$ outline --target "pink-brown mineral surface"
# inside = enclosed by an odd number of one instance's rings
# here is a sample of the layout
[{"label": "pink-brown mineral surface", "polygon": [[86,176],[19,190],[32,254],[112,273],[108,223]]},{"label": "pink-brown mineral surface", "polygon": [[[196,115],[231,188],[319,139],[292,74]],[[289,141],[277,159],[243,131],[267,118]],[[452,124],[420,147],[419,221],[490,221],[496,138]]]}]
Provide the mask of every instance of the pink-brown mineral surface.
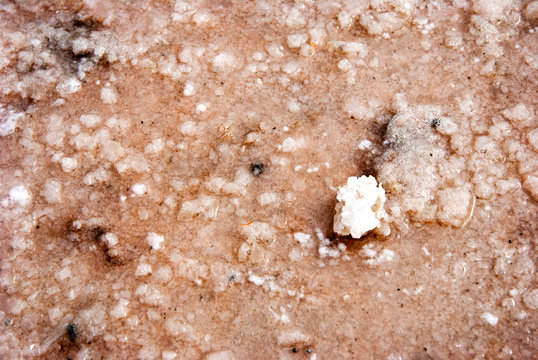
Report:
[{"label": "pink-brown mineral surface", "polygon": [[[538,0],[298,0],[294,1],[168,0],[0,0],[0,359],[138,359],[142,360],[339,359],[536,359],[538,355],[538,284],[536,277],[538,234]],[[362,198],[347,189],[348,216],[344,227],[366,229],[357,239],[334,232],[338,190],[352,177],[373,176],[372,189],[384,189],[386,201],[366,218],[354,212]],[[372,231],[381,218],[385,222],[383,231]]]}]

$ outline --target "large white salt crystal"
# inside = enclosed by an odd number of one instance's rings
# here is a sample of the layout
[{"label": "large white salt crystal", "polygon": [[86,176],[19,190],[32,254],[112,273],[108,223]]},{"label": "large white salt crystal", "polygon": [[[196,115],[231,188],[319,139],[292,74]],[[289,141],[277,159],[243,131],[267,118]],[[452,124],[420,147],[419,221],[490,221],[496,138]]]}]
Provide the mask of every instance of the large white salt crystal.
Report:
[{"label": "large white salt crystal", "polygon": [[113,104],[117,102],[117,99],[118,95],[115,89],[109,87],[105,87],[101,89],[101,100],[106,104]]},{"label": "large white salt crystal", "polygon": [[280,199],[278,193],[268,192],[266,193],[260,194],[257,199],[261,206],[271,205],[278,204]]},{"label": "large white salt crystal", "polygon": [[85,175],[83,179],[83,183],[89,186],[94,184],[97,183],[102,183],[108,180],[111,175],[110,171],[107,170],[101,166],[98,167],[98,168],[91,172]]},{"label": "large white salt crystal", "polygon": [[29,304],[25,301],[17,298],[11,298],[7,300],[8,308],[9,312],[14,315],[17,315],[21,313],[28,305]]},{"label": "large white salt crystal", "polygon": [[315,245],[310,234],[308,234],[300,232],[297,232],[293,234],[294,239],[300,243],[303,248],[311,248]]},{"label": "large white salt crystal", "polygon": [[534,310],[538,309],[538,289],[535,289],[531,291],[530,290],[523,294],[523,302],[529,309]]},{"label": "large white salt crystal", "polygon": [[503,110],[501,113],[505,118],[509,120],[514,122],[518,122],[528,120],[532,117],[532,113],[531,112],[526,105],[522,103],[517,103],[514,107]]},{"label": "large white salt crystal", "polygon": [[309,32],[311,43],[318,45],[322,43],[326,36],[326,32],[324,28],[324,25],[315,25],[317,26],[309,30]]},{"label": "large white salt crystal", "polygon": [[187,338],[191,336],[193,332],[193,327],[186,323],[182,316],[177,315],[174,317],[169,317],[165,322],[164,327],[168,334],[174,337],[183,336]]},{"label": "large white salt crystal", "polygon": [[134,195],[140,196],[144,195],[147,191],[147,188],[145,184],[141,183],[136,183],[131,186],[131,190]]},{"label": "large white salt crystal", "polygon": [[292,48],[298,48],[302,46],[308,40],[308,36],[307,34],[303,34],[299,33],[301,34],[293,34],[288,36],[287,41],[289,47]]},{"label": "large white salt crystal", "polygon": [[31,199],[31,195],[27,188],[25,186],[21,185],[20,186],[16,186],[12,188],[9,192],[9,196],[11,204],[12,203],[17,204],[20,206],[26,206],[30,203]]},{"label": "large white salt crystal", "polygon": [[102,237],[102,241],[106,243],[108,247],[111,247],[117,244],[118,242],[118,237],[116,234],[108,232]]},{"label": "large white salt crystal", "polygon": [[442,223],[460,227],[469,214],[469,210],[473,199],[470,191],[464,187],[457,187],[453,188],[447,188],[438,192],[439,209],[438,216],[438,220]]},{"label": "large white salt crystal", "polygon": [[73,77],[72,77],[60,83],[56,86],[56,89],[61,96],[63,97],[67,97],[67,96],[80,90],[81,88],[81,83],[77,78]]},{"label": "large white salt crystal", "polygon": [[498,325],[497,324],[499,319],[498,318],[498,317],[488,312],[486,312],[482,314],[481,318],[486,321],[486,322],[492,326]]},{"label": "large white salt crystal", "polygon": [[227,72],[231,70],[235,67],[237,61],[233,55],[229,53],[223,52],[218,54],[213,58],[212,64],[212,68],[214,72]]},{"label": "large white salt crystal", "polygon": [[61,201],[62,186],[59,182],[52,180],[47,180],[44,185],[42,192],[41,190],[41,195],[45,198],[46,202],[50,204],[57,203]]},{"label": "large white salt crystal", "polygon": [[184,86],[183,95],[186,96],[191,96],[194,94],[195,90],[194,83],[191,81],[186,81]]},{"label": "large white salt crystal", "polygon": [[368,46],[363,43],[359,41],[333,41],[329,44],[337,49],[342,51],[345,53],[358,56],[360,58],[364,58],[368,53]]},{"label": "large white salt crystal", "polygon": [[24,117],[24,113],[15,113],[12,111],[6,111],[0,107],[0,136],[5,136],[10,135],[14,132],[17,125],[18,120]]},{"label": "large white salt crystal", "polygon": [[80,121],[83,125],[87,127],[92,128],[98,125],[101,121],[101,119],[99,115],[93,114],[85,114],[80,116]]},{"label": "large white salt crystal", "polygon": [[147,235],[146,240],[148,243],[152,248],[153,249],[158,250],[161,248],[162,244],[164,241],[164,236],[153,232],[151,232]]},{"label": "large white salt crystal", "polygon": [[293,77],[294,76],[298,74],[301,70],[301,67],[299,63],[295,61],[290,61],[288,62],[282,66],[282,71],[287,74]]},{"label": "large white salt crystal", "polygon": [[353,118],[362,120],[362,119],[366,120],[373,119],[376,115],[376,109],[377,105],[375,101],[364,101],[363,99],[356,97],[351,97],[346,99],[344,103],[344,110],[347,114]]},{"label": "large white salt crystal", "polygon": [[104,140],[101,145],[101,155],[104,159],[109,161],[114,162],[120,159],[125,153],[125,151],[120,143],[116,141],[112,140]]},{"label": "large white salt crystal", "polygon": [[185,122],[180,126],[180,132],[184,135],[189,136],[193,136],[197,134],[199,131],[197,122],[191,121],[190,120]]},{"label": "large white salt crystal", "polygon": [[283,151],[284,152],[292,152],[297,150],[305,146],[305,141],[302,137],[296,140],[290,137],[287,137],[283,142],[279,149]]},{"label": "large white salt crystal", "polygon": [[286,346],[299,345],[308,343],[309,339],[309,337],[298,330],[289,330],[287,331],[282,331],[279,335],[277,339],[279,345]]},{"label": "large white salt crystal", "polygon": [[125,318],[128,314],[128,308],[129,302],[127,299],[121,298],[118,302],[116,306],[110,311],[110,315],[114,318]]},{"label": "large white salt crystal", "polygon": [[282,45],[276,44],[272,44],[267,47],[267,50],[270,56],[277,59],[282,58],[284,55],[284,49]]},{"label": "large white salt crystal", "polygon": [[55,277],[58,281],[63,282],[69,278],[73,276],[72,275],[70,268],[67,266],[55,273]]},{"label": "large white salt crystal", "polygon": [[234,360],[235,358],[232,352],[227,350],[225,351],[213,352],[207,355],[206,360]]},{"label": "large white salt crystal", "polygon": [[287,14],[287,16],[285,20],[286,25],[293,28],[298,28],[304,26],[306,23],[306,19],[305,17],[297,7],[295,7],[290,10]]},{"label": "large white salt crystal", "polygon": [[505,16],[513,2],[512,0],[472,0],[473,5],[472,9],[477,13],[481,14],[488,18],[501,18]]},{"label": "large white salt crystal", "polygon": [[78,165],[78,161],[74,158],[67,157],[62,159],[61,160],[61,166],[63,171],[66,172],[70,172],[76,169]]},{"label": "large white salt crystal", "polygon": [[145,276],[151,273],[152,272],[152,268],[151,265],[143,262],[141,262],[137,267],[135,271],[135,276]]},{"label": "large white salt crystal", "polygon": [[271,242],[274,238],[276,234],[275,228],[271,225],[267,223],[259,222],[253,222],[246,225],[241,225],[241,232],[247,237],[247,242],[251,244],[258,240],[266,242]]},{"label": "large white salt crystal", "polygon": [[336,212],[334,219],[334,231],[341,235],[350,235],[355,238],[359,238],[369,231],[381,226],[387,215],[383,208],[386,199],[385,192],[381,184],[378,184],[375,178],[371,176],[361,176],[360,178],[354,177],[349,177],[346,184],[338,189],[337,197]]},{"label": "large white salt crystal", "polygon": [[132,154],[120,162],[116,163],[116,169],[120,174],[125,172],[131,170],[138,173],[142,173],[150,170],[146,160],[144,156],[140,154]]},{"label": "large white salt crystal", "polygon": [[377,252],[374,256],[364,261],[369,265],[378,265],[384,263],[393,261],[395,259],[396,255],[394,251],[389,249],[383,249],[378,255]]},{"label": "large white salt crystal", "polygon": [[164,265],[156,270],[153,275],[154,279],[155,279],[161,283],[164,284],[168,283],[171,280],[172,276],[172,270],[170,266],[166,265]]},{"label": "large white salt crystal", "polygon": [[162,351],[161,357],[162,355],[163,360],[172,360],[176,359],[177,355],[177,353],[173,351],[171,351],[165,350],[167,351]]}]

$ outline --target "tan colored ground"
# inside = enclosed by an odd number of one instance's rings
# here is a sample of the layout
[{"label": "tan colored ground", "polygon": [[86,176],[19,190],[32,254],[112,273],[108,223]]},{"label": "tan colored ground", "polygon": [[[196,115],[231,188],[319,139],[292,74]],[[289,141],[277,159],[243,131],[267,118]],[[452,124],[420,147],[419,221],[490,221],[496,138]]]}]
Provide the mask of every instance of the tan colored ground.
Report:
[{"label": "tan colored ground", "polygon": [[[537,36],[538,2],[501,0],[447,1],[391,0],[327,1],[85,1],[0,1],[0,327],[0,359],[431,359],[532,359],[538,357],[538,286],[536,279],[538,224]],[[370,234],[358,240],[333,234],[337,190],[351,176],[374,175],[386,190],[390,236]]]}]

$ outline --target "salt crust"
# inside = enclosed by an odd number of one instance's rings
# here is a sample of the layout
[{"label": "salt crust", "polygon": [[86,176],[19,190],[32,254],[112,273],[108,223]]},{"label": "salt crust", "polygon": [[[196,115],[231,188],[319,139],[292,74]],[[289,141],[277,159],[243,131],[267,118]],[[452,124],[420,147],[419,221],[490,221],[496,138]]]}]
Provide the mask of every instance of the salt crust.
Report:
[{"label": "salt crust", "polygon": [[[408,107],[404,105],[396,115],[389,121],[385,141],[386,151],[376,160],[377,180],[382,182],[394,205],[389,205],[391,215],[399,217],[401,213],[406,213],[417,221],[435,221],[454,226],[462,226],[472,211],[473,199],[470,182],[465,181],[465,164],[456,156],[448,156],[446,136],[456,135],[457,124],[452,120],[443,116],[440,108],[429,106]],[[487,147],[489,152],[477,159],[477,171],[483,169],[484,157],[494,157],[495,142],[487,136],[476,143],[478,153],[483,147]],[[477,184],[484,183],[477,180]]]},{"label": "salt crust", "polygon": [[[388,199],[394,198],[390,212],[394,217],[400,204],[404,204],[399,210],[418,220],[435,220],[456,226],[464,225],[468,212],[472,213],[473,195],[479,195],[485,198],[504,194],[509,191],[517,191],[521,186],[518,179],[503,177],[502,168],[489,160],[503,154],[498,143],[512,131],[509,124],[498,122],[488,130],[490,138],[483,136],[470,143],[466,143],[465,137],[457,135],[459,122],[441,118],[441,123],[434,129],[426,128],[413,134],[422,135],[428,131],[437,132],[446,137],[438,137],[432,145],[433,150],[446,149],[445,139],[450,140],[450,145],[456,153],[465,151],[467,147],[478,154],[473,161],[474,177],[470,180],[465,178],[465,163],[459,156],[450,156],[447,161],[435,161],[432,179],[441,179],[431,190],[430,197],[423,208],[420,200],[414,204],[411,199],[419,193],[416,188],[410,188],[410,193],[393,191]],[[129,59],[133,66],[139,66],[158,71],[175,79],[180,76],[178,69],[189,69],[185,64],[192,64],[205,51],[187,46],[179,55],[180,64],[174,63],[170,71],[166,60],[159,65],[149,59],[140,59],[150,46],[153,40],[141,40],[137,46],[125,46],[114,41],[110,32],[104,31],[93,31],[92,38],[76,38],[68,50],[75,54],[94,53],[96,57],[106,57],[107,61],[126,63]],[[399,29],[406,25],[418,1],[398,0],[378,0],[360,5],[341,5],[337,19],[342,28],[348,27],[357,22],[365,28],[370,35]],[[513,4],[508,0],[487,0],[456,1],[461,8],[469,8],[476,13],[472,20],[473,26],[491,38],[502,38],[503,34],[492,24],[493,19],[501,18],[512,10]],[[305,26],[307,22],[302,6],[296,6],[283,19],[292,34],[301,35],[287,40],[290,47],[311,46],[304,42],[307,31],[313,44],[321,44],[327,35],[324,25],[307,24],[316,28],[308,30]],[[125,154],[132,155],[131,150],[122,148],[120,143],[103,139],[97,143],[88,132],[75,139],[73,144],[80,152],[98,148],[105,159],[114,163],[121,159]],[[62,98],[82,90],[82,80],[88,64],[81,62],[76,77],[65,71],[48,72],[46,76],[50,84],[59,83],[53,88]],[[100,305],[82,311],[76,320],[92,335],[102,333],[107,313]],[[208,12],[195,12],[189,3],[177,1],[173,21],[182,22],[184,16],[198,26],[211,24],[212,15]],[[534,113],[532,106],[517,103],[501,113],[512,125],[528,124]],[[26,49],[16,54],[18,71],[28,71],[33,67],[38,69],[47,55],[45,50],[41,53]],[[0,135],[5,136],[13,133],[16,127],[21,127],[24,114],[0,109]],[[63,184],[47,179],[40,193],[48,204],[55,204],[62,201]],[[77,175],[78,162],[84,168],[84,158],[78,155],[67,157],[58,153],[54,155],[68,176]],[[538,199],[538,178],[532,167],[522,167],[523,188]],[[24,95],[26,90],[38,101],[40,94],[29,76],[21,77],[13,91],[7,82],[6,89]],[[191,203],[192,213],[207,212],[213,215],[218,203],[213,197],[200,198],[200,202]],[[369,252],[364,254],[371,265],[393,260],[395,254],[387,249],[374,249],[375,253]],[[161,298],[157,286],[141,287],[138,294],[145,303],[158,304]],[[57,39],[63,43],[70,44],[69,34],[62,34],[63,29],[53,30],[46,28],[37,30],[44,37],[30,40],[37,45],[45,36]],[[64,129],[62,125],[48,128],[50,133],[56,133],[44,139],[49,146],[59,148],[63,146]],[[504,145],[512,159],[525,163],[522,153],[527,150],[524,143],[511,142]],[[373,120],[377,115],[372,104],[365,102],[352,108],[357,117]],[[91,185],[108,179],[106,168],[99,168],[88,173],[83,178],[84,184]],[[523,304],[530,310],[538,308],[538,290],[529,289],[521,293]],[[118,304],[108,312],[113,318],[125,318],[128,314],[129,300],[119,297]],[[350,59],[363,57],[359,46],[348,44],[334,48]],[[274,235],[253,235],[251,242],[274,238],[276,231],[270,224],[265,223],[257,229],[261,233]],[[19,314],[32,303],[14,297],[8,303],[11,314]],[[486,56],[501,56],[503,48],[486,39],[478,39],[485,42],[484,48]],[[527,3],[521,12],[528,20],[537,19],[538,1]],[[129,170],[146,172],[149,168],[133,166],[137,159],[129,158],[117,170],[129,175]],[[308,340],[291,331],[278,337],[280,344],[288,346],[284,338],[291,339],[289,345]],[[11,204],[18,205],[32,199],[32,195],[26,196],[22,190],[9,197]],[[113,104],[116,100],[114,90],[106,85],[101,94],[104,103]],[[139,358],[159,357],[157,347],[144,345]],[[301,148],[301,142],[292,139],[281,146],[282,150],[292,152]],[[54,276],[59,280],[66,281],[74,274],[67,265]],[[299,233],[294,239],[307,249],[312,243],[310,235]],[[235,61],[224,62],[215,67],[211,70],[225,72],[236,67]],[[195,260],[184,258],[174,272],[181,275]],[[183,327],[179,335],[192,334],[192,328],[179,316],[176,321]],[[274,44],[269,53],[275,58],[284,56],[285,52],[282,46]],[[287,62],[285,70],[290,76],[301,72],[297,64]],[[184,135],[195,136],[201,134],[198,127],[185,125]],[[145,148],[145,154],[156,154],[164,147],[158,143]],[[13,44],[31,42],[22,35],[9,34]],[[498,317],[490,313],[483,313],[483,319],[491,325],[496,325]],[[117,236],[109,233],[103,237],[108,246],[117,245]],[[525,141],[536,151],[535,133],[529,132]],[[106,125],[123,131],[127,128],[111,118]],[[189,186],[179,180],[171,185],[175,191],[181,191]],[[225,350],[219,350],[207,355],[226,358],[231,353]],[[65,313],[56,308],[50,312],[52,318],[59,320]],[[405,140],[402,148],[423,145],[420,140],[415,142]],[[64,132],[79,135],[80,125],[66,128]],[[174,358],[178,355],[173,351],[162,351],[163,359]],[[160,279],[164,281],[170,278],[172,270],[163,269]],[[347,58],[339,61],[344,69],[350,70],[352,63]],[[459,173],[465,182],[456,184],[451,173]],[[133,327],[138,324],[138,316],[127,319],[126,323]],[[99,122],[82,124],[90,131],[99,126]],[[261,51],[255,57],[255,61],[265,61],[266,53]],[[237,194],[244,192],[244,184],[234,184]],[[83,358],[88,352],[88,348],[82,348],[76,358]],[[388,148],[396,144],[395,138],[387,137]],[[0,68],[5,69],[5,58],[9,63],[10,55],[0,60]],[[418,170],[428,169],[428,164],[417,162]],[[87,7],[95,7],[95,0],[86,0]],[[196,276],[191,279],[197,284],[205,278]],[[293,112],[299,109],[295,103],[287,108]],[[394,154],[387,149],[383,156],[391,158]],[[206,104],[200,104],[199,114],[207,109]],[[264,278],[251,275],[253,280],[265,282]],[[460,41],[456,36],[452,46],[456,49]],[[410,109],[399,109],[396,118]],[[61,106],[63,99],[58,99],[53,106]],[[430,119],[425,115],[421,120],[426,124]],[[484,168],[495,170],[484,175]],[[204,264],[195,264],[197,268],[203,268]],[[39,82],[44,81],[38,76],[34,76]],[[212,206],[206,206],[208,198]],[[189,205],[184,208],[189,213]],[[395,130],[393,134],[402,134]],[[396,161],[402,160],[396,155]],[[156,19],[155,24],[162,20]]]}]

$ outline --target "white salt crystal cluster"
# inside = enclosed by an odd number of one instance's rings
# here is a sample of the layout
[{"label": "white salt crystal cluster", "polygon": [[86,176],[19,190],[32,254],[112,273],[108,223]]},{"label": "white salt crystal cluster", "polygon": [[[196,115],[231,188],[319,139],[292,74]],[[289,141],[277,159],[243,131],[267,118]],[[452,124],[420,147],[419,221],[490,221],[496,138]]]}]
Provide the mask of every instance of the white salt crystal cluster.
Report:
[{"label": "white salt crystal cluster", "polygon": [[378,184],[375,178],[371,176],[361,176],[360,178],[356,177],[349,177],[346,184],[338,189],[336,209],[336,213],[334,219],[334,231],[341,235],[349,235],[358,239],[368,232],[381,226],[388,216],[383,208],[386,199],[385,192],[381,184]]}]

